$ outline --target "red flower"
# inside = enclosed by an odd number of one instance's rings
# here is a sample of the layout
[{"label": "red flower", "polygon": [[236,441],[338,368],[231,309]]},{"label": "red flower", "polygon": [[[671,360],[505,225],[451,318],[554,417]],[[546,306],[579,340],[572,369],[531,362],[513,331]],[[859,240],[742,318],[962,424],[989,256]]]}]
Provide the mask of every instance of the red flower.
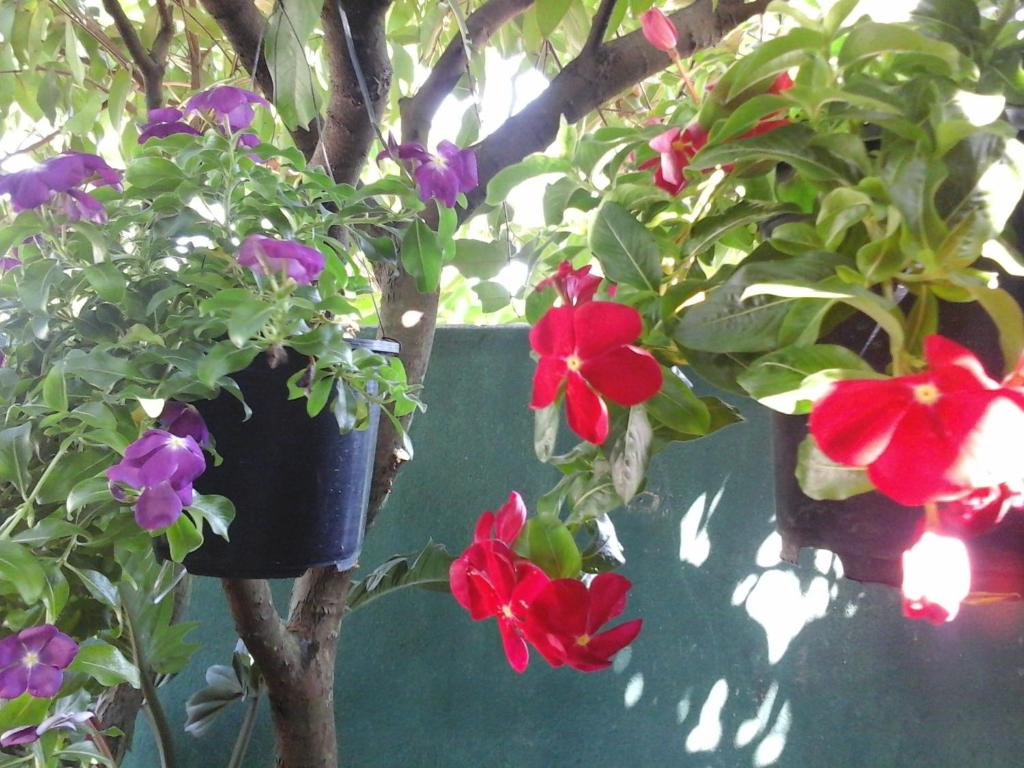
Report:
[{"label": "red flower", "polygon": [[470,614],[473,619],[479,621],[493,616],[497,619],[505,653],[511,668],[520,673],[526,669],[529,659],[529,651],[522,632],[522,624],[528,606],[540,589],[549,582],[549,577],[536,565],[515,555],[506,544],[496,539],[474,542],[450,567],[450,586],[453,596]]},{"label": "red flower", "polygon": [[662,381],[661,368],[651,354],[631,344],[642,332],[642,319],[634,308],[612,302],[593,301],[577,306],[551,308],[530,331],[531,348],[540,355],[533,382],[532,408],[543,408],[555,402],[564,380],[569,426],[584,439],[598,445],[606,439],[609,427],[607,407],[598,393],[621,405],[630,406],[647,400],[659,391]]},{"label": "red flower", "polygon": [[978,488],[955,500],[939,505],[938,510],[943,528],[959,535],[970,537],[981,535],[1000,523],[1007,513],[1013,509],[1024,507],[1024,487],[1012,487],[1006,483],[993,487]]},{"label": "red flower", "polygon": [[979,360],[967,348],[934,334],[925,341],[925,354],[930,369],[922,373],[883,380],[851,380],[837,382],[828,394],[816,404],[810,417],[810,430],[823,453],[841,464],[868,467],[868,475],[878,490],[902,504],[915,507],[929,501],[956,499],[971,490],[1018,482],[1024,473],[1016,447],[1024,430],[1024,393],[1004,387],[987,376]]},{"label": "red flower", "polygon": [[563,260],[555,274],[539,282],[535,288],[538,292],[554,286],[564,303],[576,305],[582,304],[592,300],[601,282],[601,277],[594,275],[590,275],[591,266],[587,265],[575,270],[569,260]]},{"label": "red flower", "polygon": [[778,95],[787,90],[791,89],[794,85],[794,83],[788,72],[781,72],[776,78],[768,89],[768,93]]},{"label": "red flower", "polygon": [[527,515],[527,510],[521,495],[513,491],[506,502],[497,512],[485,511],[478,520],[474,536],[474,542],[478,542],[495,539],[511,547],[517,538],[525,522]]},{"label": "red flower", "polygon": [[671,52],[675,50],[677,42],[677,31],[672,21],[658,8],[652,8],[641,15],[641,27],[644,36],[653,47],[664,52]]},{"label": "red flower", "polygon": [[708,132],[696,122],[681,130],[677,127],[671,128],[660,134],[649,142],[650,148],[659,153],[659,157],[647,161],[639,167],[645,169],[657,166],[654,176],[656,186],[675,196],[688,184],[682,172],[689,164],[694,155],[707,143]]},{"label": "red flower", "polygon": [[596,671],[610,666],[612,656],[635,639],[642,627],[642,620],[636,619],[599,633],[601,627],[624,610],[628,591],[632,585],[629,580],[617,574],[603,573],[594,578],[589,589],[579,580],[561,579],[547,583],[533,599],[526,617],[526,632],[532,643],[552,666],[566,665],[581,671]]},{"label": "red flower", "polygon": [[968,595],[970,590],[971,571],[968,553],[965,545],[960,539],[941,535],[926,529],[912,547],[903,553],[903,579],[902,583],[904,615],[910,618],[927,620],[934,624],[939,624],[953,620],[958,613],[960,604]]}]

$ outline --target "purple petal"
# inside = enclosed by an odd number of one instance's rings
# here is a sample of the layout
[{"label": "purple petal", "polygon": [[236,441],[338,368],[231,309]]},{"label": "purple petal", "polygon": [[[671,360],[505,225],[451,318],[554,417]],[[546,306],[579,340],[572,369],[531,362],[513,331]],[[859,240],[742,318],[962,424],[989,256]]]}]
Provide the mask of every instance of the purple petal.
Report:
[{"label": "purple petal", "polygon": [[262,274],[285,271],[292,279],[301,284],[309,284],[318,277],[324,268],[325,262],[324,256],[317,250],[293,241],[283,241],[257,235],[253,235],[246,238],[240,246],[237,259],[240,264]]},{"label": "purple petal", "polygon": [[234,133],[249,127],[254,117],[254,112],[247,102],[236,106],[227,112],[226,116],[230,131]]},{"label": "purple petal", "polygon": [[400,144],[395,147],[398,159],[405,160],[411,159],[420,162],[429,162],[431,159],[431,155],[421,144],[415,143],[409,143],[405,144]]},{"label": "purple petal", "polygon": [[96,223],[104,223],[107,219],[106,211],[100,202],[91,195],[80,190],[70,189],[66,194],[65,211],[71,221],[76,221],[83,219]]},{"label": "purple petal", "polygon": [[128,446],[125,451],[124,459],[141,467],[141,462],[148,458],[152,453],[167,445],[174,436],[164,430],[151,429],[146,432],[138,439]]},{"label": "purple petal", "polygon": [[194,490],[192,484],[188,483],[180,487],[175,486],[172,482],[172,487],[174,490],[183,507],[191,506],[194,500]]},{"label": "purple petal", "polygon": [[169,122],[167,123],[150,123],[143,126],[138,139],[138,144],[143,144],[151,138],[165,138],[172,135],[184,133],[194,135],[202,135],[200,131],[185,123],[177,122]]},{"label": "purple petal", "polygon": [[82,153],[78,153],[86,170],[98,178],[94,178],[92,182],[99,186],[108,185],[120,189],[122,176],[121,172],[111,167],[100,157],[94,154]]},{"label": "purple petal", "polygon": [[28,691],[30,695],[39,698],[51,698],[59,691],[63,681],[63,674],[59,669],[42,664],[35,664],[28,671]]},{"label": "purple petal", "polygon": [[168,527],[174,523],[180,515],[182,510],[182,503],[169,482],[164,482],[146,489],[140,496],[134,511],[136,521],[140,527],[146,530],[156,530]]},{"label": "purple petal", "polygon": [[15,699],[26,691],[28,684],[28,672],[26,668],[20,664],[17,664],[0,671],[0,699]]},{"label": "purple petal", "polygon": [[73,661],[78,651],[79,646],[72,638],[58,630],[39,652],[39,663],[60,669],[64,669]]},{"label": "purple petal", "polygon": [[190,404],[173,401],[168,401],[160,415],[159,420],[162,427],[173,435],[184,437],[188,436],[201,446],[206,445],[210,438],[209,432],[204,420],[196,407]]},{"label": "purple petal", "polygon": [[46,202],[53,193],[38,169],[34,169],[11,174],[0,178],[0,194],[10,194],[13,210],[17,212],[38,207]]},{"label": "purple petal", "polygon": [[136,489],[142,488],[145,484],[140,471],[138,467],[125,461],[119,463],[110,467],[106,471],[106,475],[111,484],[111,493],[119,500],[124,500],[124,493],[115,487],[113,483],[120,483]]},{"label": "purple petal", "polygon": [[425,202],[432,198],[436,199],[448,207],[454,206],[456,197],[458,193],[458,179],[452,170],[430,162],[422,165],[415,171],[414,175],[420,190],[420,199]]},{"label": "purple petal", "polygon": [[13,746],[29,744],[35,741],[40,737],[36,726],[31,725],[9,730],[0,735],[0,746],[5,748]]},{"label": "purple petal", "polygon": [[49,730],[62,729],[74,730],[79,726],[87,722],[94,716],[92,712],[85,711],[53,715],[43,720],[35,729],[36,733],[40,736]]},{"label": "purple petal", "polygon": [[239,136],[237,142],[238,146],[249,148],[257,147],[261,142],[260,138],[255,134],[251,133],[244,133]]},{"label": "purple petal", "polygon": [[39,653],[59,632],[55,626],[48,624],[38,626],[26,629],[21,631],[17,636],[18,640],[26,651]]},{"label": "purple petal", "polygon": [[40,174],[43,180],[53,192],[64,192],[71,188],[81,185],[86,179],[88,172],[80,154],[76,153],[69,153],[50,158],[43,163],[40,169]]},{"label": "purple petal", "polygon": [[149,122],[168,123],[178,121],[183,117],[182,111],[171,107],[151,109],[148,112],[148,118]]},{"label": "purple petal", "polygon": [[7,667],[19,660],[24,652],[17,635],[12,635],[0,641],[0,669]]},{"label": "purple petal", "polygon": [[20,266],[22,265],[22,261],[16,256],[0,257],[0,274]]}]

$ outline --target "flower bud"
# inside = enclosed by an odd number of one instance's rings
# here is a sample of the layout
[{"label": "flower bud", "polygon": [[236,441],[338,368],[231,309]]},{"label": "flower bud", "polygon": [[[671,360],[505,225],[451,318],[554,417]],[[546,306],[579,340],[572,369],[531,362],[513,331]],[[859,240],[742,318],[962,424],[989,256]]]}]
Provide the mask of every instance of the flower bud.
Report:
[{"label": "flower bud", "polygon": [[641,24],[643,33],[648,42],[654,47],[667,53],[675,50],[677,42],[677,34],[675,26],[669,18],[658,8],[652,8],[641,16]]}]

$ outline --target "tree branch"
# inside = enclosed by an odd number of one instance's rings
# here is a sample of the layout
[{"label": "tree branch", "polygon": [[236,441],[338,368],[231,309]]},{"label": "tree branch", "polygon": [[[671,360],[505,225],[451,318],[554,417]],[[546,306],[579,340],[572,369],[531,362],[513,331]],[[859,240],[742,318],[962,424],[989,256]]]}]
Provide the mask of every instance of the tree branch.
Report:
[{"label": "tree branch", "polygon": [[267,682],[269,691],[280,691],[287,688],[300,672],[300,652],[298,642],[287,630],[283,621],[276,610],[268,582],[264,580],[234,579],[222,579],[222,586],[235,622],[238,634],[257,663]]},{"label": "tree branch", "polygon": [[174,32],[173,12],[164,0],[157,0],[157,6],[160,19],[160,25],[151,50],[147,51],[134,26],[125,13],[118,0],[103,0],[103,6],[107,13],[112,17],[120,35],[142,77],[148,110],[159,108],[163,103],[163,79],[168,51]]},{"label": "tree branch", "polygon": [[[252,0],[200,0],[203,7],[225,34],[246,71],[253,76],[260,89],[270,101],[274,102],[274,83],[266,61],[263,40],[268,22]],[[308,160],[312,157],[318,145],[320,137],[316,118],[307,127],[291,129],[290,133],[296,145]]]},{"label": "tree branch", "polygon": [[[450,94],[467,69],[467,54],[461,34],[457,33],[434,66],[426,80],[415,95],[401,99],[399,103],[402,126],[402,141],[426,144],[431,122],[443,99]],[[483,46],[502,25],[524,12],[533,4],[535,0],[488,0],[465,19],[470,43],[474,47]]]},{"label": "tree branch", "polygon": [[[500,170],[521,160],[531,153],[543,150],[556,138],[562,116],[570,123],[577,122],[605,101],[669,65],[671,61],[668,55],[650,46],[639,30],[606,43],[593,50],[585,50],[556,76],[544,92],[519,113],[513,116],[476,147],[479,186],[468,195],[469,209],[461,218],[468,218],[485,198],[487,183]],[[740,0],[721,0],[716,9],[712,10],[712,0],[698,0],[686,8],[669,15],[678,30],[677,50],[681,56],[689,56],[698,49],[714,44],[738,24],[762,12],[769,0],[744,3]]]},{"label": "tree branch", "polygon": [[624,2],[627,0],[602,0],[593,20],[590,32],[586,41],[583,47],[583,51],[593,51],[602,44],[612,13],[617,2]]},{"label": "tree branch", "polygon": [[[327,168],[337,183],[355,183],[363,167],[375,134],[353,67],[347,39],[339,10],[339,0],[326,0],[321,14],[331,85],[323,134],[313,161]],[[354,46],[354,52],[364,76],[371,100],[372,113],[379,116],[386,106],[392,73],[385,37],[385,17],[390,0],[348,0],[344,5]]]}]

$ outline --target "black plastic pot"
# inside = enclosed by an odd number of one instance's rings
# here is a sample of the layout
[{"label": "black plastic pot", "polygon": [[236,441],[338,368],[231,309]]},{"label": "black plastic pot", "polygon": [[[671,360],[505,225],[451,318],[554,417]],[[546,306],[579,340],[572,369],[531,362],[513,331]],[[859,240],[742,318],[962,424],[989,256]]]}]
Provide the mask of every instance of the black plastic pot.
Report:
[{"label": "black plastic pot", "polygon": [[[807,434],[807,418],[775,414],[773,422],[776,526],[783,540],[783,558],[795,563],[801,547],[823,548],[840,556],[845,576],[854,580],[899,586],[902,582],[902,553],[912,544],[922,513],[920,507],[905,507],[874,491],[839,501],[817,501],[804,496],[795,477],[798,446]],[[1024,515],[1011,514],[997,527],[986,534],[966,541],[972,559],[972,591],[1024,594]],[[942,304],[940,332],[976,352],[990,374],[999,379],[1003,365],[994,324],[977,304]],[[839,326],[826,342],[841,344],[861,353],[879,371],[887,358],[885,337],[866,316],[858,315]],[[1006,286],[1019,302],[1024,296],[1024,287],[1019,279]]]},{"label": "black plastic pot", "polygon": [[[311,567],[335,564],[342,570],[354,566],[362,547],[380,407],[372,405],[368,429],[341,434],[329,407],[311,420],[305,411],[305,399],[288,400],[286,382],[290,376],[305,365],[305,358],[291,352],[288,363],[271,369],[262,355],[244,371],[233,374],[253,414],[246,422],[240,401],[225,391],[215,400],[196,403],[224,460],[219,467],[210,466],[194,485],[198,493],[222,495],[232,500],[237,511],[226,541],[205,528],[203,545],[185,558],[184,565],[191,574],[239,578],[295,578]],[[381,354],[398,355],[397,342],[359,339],[349,343]],[[167,558],[166,542],[158,540],[157,553]]]}]

